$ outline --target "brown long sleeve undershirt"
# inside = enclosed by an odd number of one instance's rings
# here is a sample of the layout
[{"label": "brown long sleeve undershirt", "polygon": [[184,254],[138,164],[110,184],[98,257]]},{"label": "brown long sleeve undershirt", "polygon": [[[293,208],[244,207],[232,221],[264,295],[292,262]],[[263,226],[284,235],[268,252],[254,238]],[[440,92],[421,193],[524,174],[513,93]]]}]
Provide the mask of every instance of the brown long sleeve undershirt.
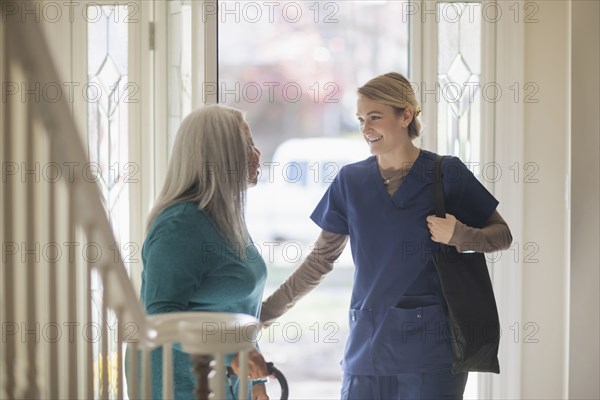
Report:
[{"label": "brown long sleeve undershirt", "polygon": [[[302,263],[280,287],[263,302],[260,320],[267,326],[287,311],[300,299],[317,286],[332,269],[334,263],[343,251],[349,236],[326,231],[322,231],[318,238],[312,251]],[[512,236],[508,226],[500,214],[495,209],[483,228],[473,228],[457,221],[453,234],[448,244],[455,246],[459,252],[469,251],[486,252],[491,252],[508,248],[512,242]],[[391,179],[387,188],[390,196],[398,189],[405,175],[401,174]]]},{"label": "brown long sleeve undershirt", "polygon": [[[458,252],[473,251],[487,253],[508,248],[512,242],[512,237],[508,226],[500,214],[495,210],[488,219],[484,227],[480,229],[470,227],[459,221],[456,223],[453,234],[448,244],[455,246]],[[387,188],[388,193],[391,197],[399,188],[410,168],[408,164],[401,173],[391,178]]]},{"label": "brown long sleeve undershirt", "polygon": [[294,305],[299,300],[319,284],[323,279],[333,268],[334,263],[343,251],[348,240],[348,235],[343,235],[322,230],[313,249],[299,266],[276,291],[272,294],[263,302],[261,311],[260,320],[267,326],[282,315]]}]

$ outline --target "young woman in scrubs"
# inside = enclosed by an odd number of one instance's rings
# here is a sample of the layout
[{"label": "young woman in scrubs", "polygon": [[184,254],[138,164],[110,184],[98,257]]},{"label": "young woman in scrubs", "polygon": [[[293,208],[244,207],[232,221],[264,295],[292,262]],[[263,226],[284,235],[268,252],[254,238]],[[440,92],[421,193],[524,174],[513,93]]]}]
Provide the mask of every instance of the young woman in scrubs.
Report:
[{"label": "young woman in scrubs", "polygon": [[440,285],[431,257],[441,243],[455,246],[459,252],[468,251],[488,252],[508,248],[512,241],[510,230],[496,209],[498,203],[458,157],[445,158],[442,164],[444,190],[447,214],[445,219],[435,217],[434,174],[435,153],[416,147],[412,141],[419,135],[420,124],[417,118],[421,111],[409,81],[399,73],[390,73],[374,78],[358,89],[357,116],[361,132],[373,155],[365,160],[343,167],[310,217],[322,230],[314,249],[292,275],[262,305],[261,320],[267,326],[284,313],[323,279],[350,240],[355,269],[355,276],[349,313],[350,330],[342,362],[343,372],[341,399],[462,399],[468,373],[452,374],[451,369],[453,359],[447,317]]}]

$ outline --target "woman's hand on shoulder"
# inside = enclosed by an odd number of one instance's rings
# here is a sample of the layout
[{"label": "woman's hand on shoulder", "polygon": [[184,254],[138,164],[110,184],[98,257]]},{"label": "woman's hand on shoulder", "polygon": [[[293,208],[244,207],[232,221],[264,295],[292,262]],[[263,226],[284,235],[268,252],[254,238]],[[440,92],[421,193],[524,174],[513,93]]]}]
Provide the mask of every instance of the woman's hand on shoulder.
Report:
[{"label": "woman's hand on shoulder", "polygon": [[444,244],[448,244],[453,235],[457,220],[454,216],[450,214],[446,214],[446,218],[441,218],[431,215],[426,218],[428,228],[430,232],[432,241]]}]

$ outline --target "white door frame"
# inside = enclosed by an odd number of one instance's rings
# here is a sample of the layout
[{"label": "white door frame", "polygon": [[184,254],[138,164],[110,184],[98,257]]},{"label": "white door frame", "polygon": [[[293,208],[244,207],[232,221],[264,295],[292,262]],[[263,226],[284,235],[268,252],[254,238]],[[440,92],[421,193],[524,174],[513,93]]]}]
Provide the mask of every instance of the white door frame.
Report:
[{"label": "white door frame", "polygon": [[[508,175],[513,164],[523,165],[523,102],[510,102],[507,95],[503,100],[495,102],[485,101],[481,103],[483,113],[481,146],[482,164],[495,163],[504,173],[504,177],[495,182],[482,182],[501,202],[501,213],[509,225],[514,238],[522,237],[523,188],[520,184],[515,185]],[[501,375],[480,374],[478,398],[486,398],[519,399],[521,391],[521,343],[512,343],[509,329],[516,322],[521,322],[522,277],[518,272],[522,266],[521,259],[514,260],[508,249],[501,257],[488,258],[494,284],[503,335],[499,354]],[[512,18],[513,7],[523,7],[523,0],[503,4],[495,0],[464,0],[461,2],[480,2],[484,10],[500,9],[503,17],[484,19],[482,26],[482,82],[495,82],[507,93],[514,83],[523,84],[524,70],[524,28],[522,23],[516,23]],[[433,14],[422,14],[423,10],[435,10],[437,2],[432,0],[416,0],[412,12],[417,11],[412,17],[410,28],[410,61],[411,80],[421,87],[434,88],[437,80],[437,24]],[[421,144],[423,148],[436,149],[437,106],[424,106],[423,120],[425,129]],[[510,118],[496,117],[509,115]]]},{"label": "white door frame", "polygon": [[[504,16],[483,25],[482,40],[482,82],[496,82],[507,94],[501,102],[482,102],[483,116],[482,129],[485,134],[481,139],[481,152],[484,163],[495,163],[502,169],[504,178],[494,182],[482,182],[501,202],[500,211],[510,227],[514,239],[523,237],[522,211],[523,207],[523,190],[521,182],[515,184],[509,177],[510,167],[516,163],[523,166],[523,102],[510,101],[510,88],[515,83],[524,84],[524,26],[521,20],[516,23],[512,18],[514,6],[523,10],[524,0],[516,0],[507,4],[494,0],[481,0],[483,7],[489,9],[500,9]],[[511,343],[512,338],[509,327],[516,322],[521,323],[522,279],[519,272],[522,265],[521,257],[514,261],[510,249],[490,263],[503,333],[499,355],[502,373],[498,375],[487,374],[481,376],[479,398],[519,399],[521,391],[521,343]],[[207,97],[203,92],[206,83],[218,83],[217,34],[217,0],[192,1],[193,62],[192,105],[193,109],[205,104],[217,103],[217,94]],[[154,0],[155,12],[154,84],[155,132],[153,147],[153,188],[161,188],[168,161],[166,104],[167,96],[166,74],[167,70],[167,0]],[[410,22],[410,80],[420,85],[425,84],[427,88],[434,88],[437,80],[437,25],[432,15],[421,16],[418,12]],[[428,149],[436,149],[437,107],[428,107],[422,118],[425,130],[420,145]],[[435,0],[415,0],[417,10],[435,10]]]}]

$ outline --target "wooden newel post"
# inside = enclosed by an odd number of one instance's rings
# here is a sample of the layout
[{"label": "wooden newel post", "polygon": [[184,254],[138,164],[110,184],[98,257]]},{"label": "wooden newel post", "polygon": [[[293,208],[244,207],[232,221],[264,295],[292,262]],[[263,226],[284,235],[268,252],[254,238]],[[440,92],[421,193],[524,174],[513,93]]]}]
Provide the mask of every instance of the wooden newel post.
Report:
[{"label": "wooden newel post", "polygon": [[212,369],[210,364],[213,360],[213,356],[201,355],[192,355],[191,357],[194,371],[196,378],[196,385],[195,396],[197,400],[208,400],[211,393],[209,386],[209,375]]}]

